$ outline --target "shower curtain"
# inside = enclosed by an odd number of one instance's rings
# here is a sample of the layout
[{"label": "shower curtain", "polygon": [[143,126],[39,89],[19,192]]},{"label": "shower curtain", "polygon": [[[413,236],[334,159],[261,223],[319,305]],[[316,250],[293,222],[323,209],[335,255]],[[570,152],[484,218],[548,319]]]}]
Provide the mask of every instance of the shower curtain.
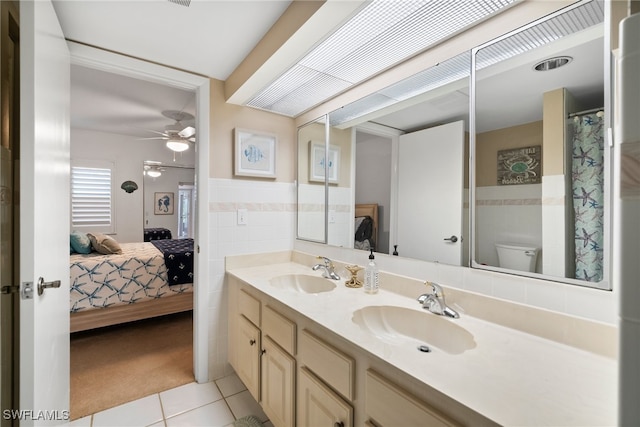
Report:
[{"label": "shower curtain", "polygon": [[603,234],[604,226],[603,222],[604,184],[604,116],[603,111],[574,116],[569,118],[573,151],[572,166],[572,177],[573,209],[575,229],[575,278],[588,281],[597,282],[602,280],[603,274]]}]

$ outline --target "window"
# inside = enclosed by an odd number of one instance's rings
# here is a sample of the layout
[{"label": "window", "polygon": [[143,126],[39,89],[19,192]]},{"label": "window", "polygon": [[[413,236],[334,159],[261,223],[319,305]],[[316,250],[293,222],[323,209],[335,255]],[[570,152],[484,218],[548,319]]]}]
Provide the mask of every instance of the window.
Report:
[{"label": "window", "polygon": [[191,184],[184,184],[180,183],[179,186],[178,220],[178,238],[193,238],[193,229],[195,205],[195,187]]},{"label": "window", "polygon": [[115,233],[115,228],[112,186],[113,164],[109,162],[92,161],[72,162],[71,173],[71,229],[83,229],[87,231],[92,231],[106,233]]}]

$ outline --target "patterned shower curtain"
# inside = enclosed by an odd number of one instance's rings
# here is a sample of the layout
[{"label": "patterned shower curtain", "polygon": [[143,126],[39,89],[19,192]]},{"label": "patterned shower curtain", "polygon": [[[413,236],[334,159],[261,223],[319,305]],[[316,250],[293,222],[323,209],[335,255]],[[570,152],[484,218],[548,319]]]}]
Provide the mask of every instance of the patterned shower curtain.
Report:
[{"label": "patterned shower curtain", "polygon": [[601,281],[603,276],[603,245],[604,161],[604,115],[602,111],[576,116],[569,119],[570,125],[573,150],[572,169],[572,184],[574,212],[575,236],[575,278],[595,282]]}]

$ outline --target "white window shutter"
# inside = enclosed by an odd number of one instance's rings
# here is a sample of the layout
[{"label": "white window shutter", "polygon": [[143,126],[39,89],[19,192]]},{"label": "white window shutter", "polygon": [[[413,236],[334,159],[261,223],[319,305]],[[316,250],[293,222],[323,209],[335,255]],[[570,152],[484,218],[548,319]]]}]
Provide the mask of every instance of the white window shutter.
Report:
[{"label": "white window shutter", "polygon": [[72,227],[75,229],[89,229],[102,232],[113,232],[112,174],[111,168],[100,168],[94,167],[72,166],[71,171],[71,209]]}]

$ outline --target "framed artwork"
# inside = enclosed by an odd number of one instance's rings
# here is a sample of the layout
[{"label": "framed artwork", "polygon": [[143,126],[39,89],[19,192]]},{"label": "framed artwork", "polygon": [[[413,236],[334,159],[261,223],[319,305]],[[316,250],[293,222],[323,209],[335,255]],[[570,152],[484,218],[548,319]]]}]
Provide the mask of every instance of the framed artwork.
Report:
[{"label": "framed artwork", "polygon": [[[309,181],[314,182],[325,182],[325,144],[322,142],[310,141],[310,154]],[[337,184],[339,179],[340,155],[340,147],[335,145],[329,145],[328,168],[328,182]]]},{"label": "framed artwork", "polygon": [[235,131],[235,175],[270,178],[276,178],[276,173],[275,166],[277,137],[271,134],[236,128]]},{"label": "framed artwork", "polygon": [[541,145],[520,148],[501,150],[497,152],[497,185],[504,185],[536,184],[541,182],[541,165],[542,161],[541,156]]},{"label": "framed artwork", "polygon": [[154,215],[174,215],[174,192],[154,192]]}]

